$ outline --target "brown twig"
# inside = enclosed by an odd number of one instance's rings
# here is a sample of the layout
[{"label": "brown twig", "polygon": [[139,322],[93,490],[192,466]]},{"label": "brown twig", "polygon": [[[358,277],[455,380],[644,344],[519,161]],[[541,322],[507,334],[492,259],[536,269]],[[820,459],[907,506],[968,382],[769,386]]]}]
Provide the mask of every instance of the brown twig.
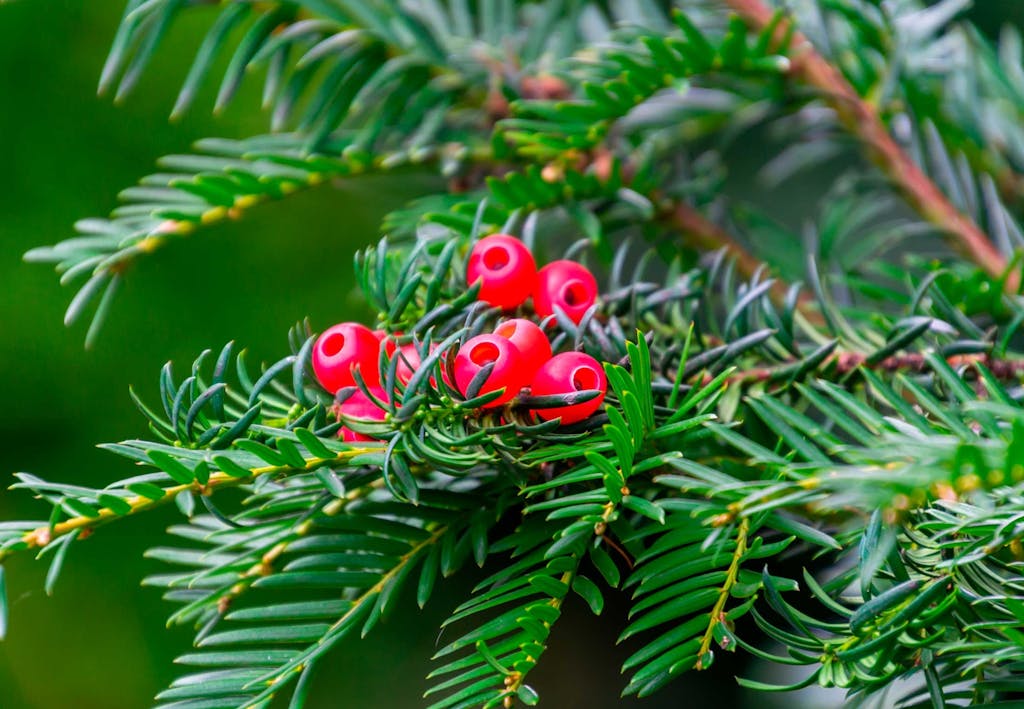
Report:
[{"label": "brown twig", "polygon": [[[693,207],[683,202],[673,201],[667,207],[664,218],[667,223],[683,232],[684,236],[693,244],[703,249],[712,250],[725,249],[734,262],[738,273],[749,279],[766,265],[722,227],[712,222]],[[777,302],[784,302],[789,289],[788,284],[781,280],[776,280],[771,289],[772,298]],[[798,302],[801,306],[810,306],[814,300],[806,293],[801,293]]]},{"label": "brown twig", "polygon": [[[749,280],[766,264],[723,228],[711,221],[692,206],[682,202],[674,201],[667,206],[665,221],[681,231],[694,244],[702,248],[713,250],[724,248],[734,261],[737,272]],[[796,303],[797,309],[811,326],[818,326],[824,324],[824,319],[813,295],[809,291],[801,290],[797,294]],[[777,306],[784,304],[789,294],[790,284],[777,277],[768,292],[772,300]]]},{"label": "brown twig", "polygon": [[605,533],[601,535],[602,541],[618,553],[631,571],[635,567],[635,562],[631,554],[613,538],[609,534]]},{"label": "brown twig", "polygon": [[[848,374],[860,368],[892,373],[897,372],[924,372],[930,367],[924,354],[910,353],[893,355],[871,363],[866,355],[854,352],[838,352],[831,355],[822,362],[818,369],[826,369],[832,367],[838,375]],[[946,358],[946,362],[953,368],[984,366],[989,369],[994,377],[1001,380],[1013,380],[1024,376],[1024,360],[997,358],[985,353],[980,354],[956,355]],[[729,383],[750,383],[768,381],[793,366],[796,362],[769,367],[761,367],[737,372],[727,379]],[[704,374],[702,379],[705,384],[710,382],[713,378],[710,374]]]},{"label": "brown twig", "polygon": [[[681,232],[685,241],[706,251],[716,251],[724,248],[735,264],[736,271],[746,279],[751,279],[768,265],[725,229],[709,219],[693,206],[681,200],[670,198],[657,190],[646,195],[657,208],[656,216],[664,223]],[[603,146],[590,152],[578,166],[581,171],[590,166],[601,179],[608,180],[613,173],[614,154]],[[807,293],[801,291],[797,300],[798,306],[812,322],[818,322],[818,316],[813,311],[814,299]],[[777,278],[770,289],[771,298],[778,304],[784,303],[789,291],[789,284]],[[635,175],[635,166],[626,160],[620,164],[620,172],[625,182],[629,183]]]},{"label": "brown twig", "polygon": [[[665,214],[665,221],[682,231],[691,243],[701,248],[712,250],[725,248],[734,261],[738,272],[749,279],[759,270],[763,268],[764,262],[756,257],[722,227],[712,222],[693,207],[685,203],[673,201],[669,206]],[[781,296],[785,295],[786,287],[784,283],[777,281],[776,286],[781,287]]]},{"label": "brown twig", "polygon": [[[1006,276],[1005,289],[1015,293],[1020,285],[1020,275],[1015,272],[1007,274],[1007,262],[988,237],[971,219],[957,210],[937,186],[895,141],[873,107],[860,96],[839,69],[818,53],[804,35],[795,31],[792,35],[789,57],[791,61],[790,74],[822,92],[824,99],[836,113],[842,125],[864,145],[871,159],[903,193],[908,203],[924,218],[941,229],[947,236],[952,248],[974,262],[991,275],[998,278]],[[724,0],[728,5],[756,30],[763,30],[772,22],[775,12],[761,0]],[[777,27],[776,36],[779,41],[789,31],[792,20],[784,19]]]}]

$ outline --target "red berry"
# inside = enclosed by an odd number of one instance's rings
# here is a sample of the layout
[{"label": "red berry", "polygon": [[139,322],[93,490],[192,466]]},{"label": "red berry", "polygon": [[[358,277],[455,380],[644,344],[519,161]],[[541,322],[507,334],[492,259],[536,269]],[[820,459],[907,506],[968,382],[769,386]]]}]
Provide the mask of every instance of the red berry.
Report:
[{"label": "red berry", "polygon": [[396,379],[403,384],[408,384],[415,372],[420,367],[421,359],[417,346],[411,343],[399,347],[389,355],[397,351],[398,363],[396,369]]},{"label": "red berry", "polygon": [[536,276],[536,266],[533,256],[523,243],[512,235],[496,234],[481,239],[474,245],[470,253],[467,269],[467,282],[471,286],[480,281],[478,299],[509,311],[522,304],[531,294]]},{"label": "red berry", "polygon": [[[448,373],[450,363],[454,367],[453,359],[456,353],[449,349],[439,358],[439,366],[441,374],[441,378],[445,385],[452,389],[456,388]],[[432,376],[430,380],[432,386],[439,389],[436,381],[436,377]],[[431,352],[437,349],[436,346],[432,346]]]},{"label": "red berry", "polygon": [[[392,355],[397,346],[395,340],[384,330],[378,329],[372,331],[380,344],[384,349],[387,355]],[[402,333],[395,333],[394,336],[398,336]]]},{"label": "red berry", "polygon": [[454,371],[457,388],[465,397],[475,375],[488,364],[494,363],[495,366],[477,393],[479,395],[504,389],[504,393],[495,400],[485,404],[484,408],[498,407],[514,398],[529,381],[529,376],[523,356],[516,346],[506,338],[491,334],[485,334],[471,338],[459,349],[454,362]]},{"label": "red berry", "polygon": [[372,331],[360,323],[347,322],[333,326],[322,333],[313,347],[312,361],[314,372],[321,385],[329,392],[333,394],[343,387],[355,385],[353,371],[357,366],[364,381],[371,386],[379,384],[379,369],[378,360],[380,343]]},{"label": "red berry", "polygon": [[[396,380],[403,384],[408,384],[421,366],[422,360],[417,344],[411,343],[399,346],[394,340],[389,338],[383,342],[389,361],[392,356],[398,356],[398,363],[396,367]],[[432,373],[429,379],[430,384],[436,388],[435,377]],[[430,352],[433,353],[437,348],[437,344],[430,344]],[[444,372],[442,363],[442,370],[444,381],[448,383],[447,376]]]},{"label": "red berry", "polygon": [[[346,418],[373,421],[385,421],[386,411],[380,407],[359,388],[347,399],[335,408],[338,413]],[[343,426],[340,430],[339,435],[345,442],[362,442],[376,440],[372,437]],[[370,392],[380,400],[386,401],[385,391],[378,387],[371,387]]]},{"label": "red berry", "polygon": [[578,324],[586,312],[596,301],[598,289],[596,280],[589,270],[580,264],[566,260],[557,260],[543,267],[537,273],[536,285],[533,295],[536,313],[543,318],[554,314],[556,305],[563,310],[572,321]]},{"label": "red berry", "polygon": [[550,342],[542,329],[532,321],[520,318],[508,320],[500,324],[494,331],[495,335],[506,338],[512,342],[524,357],[528,377],[531,378],[540,367],[552,357],[552,351]]},{"label": "red berry", "polygon": [[585,402],[558,407],[536,409],[535,413],[543,420],[561,419],[562,424],[576,423],[589,417],[600,408],[607,390],[606,376],[600,363],[589,355],[579,352],[567,352],[556,355],[545,363],[534,376],[531,388],[531,395],[536,396],[566,394],[588,390],[597,390],[601,392],[598,396]]}]

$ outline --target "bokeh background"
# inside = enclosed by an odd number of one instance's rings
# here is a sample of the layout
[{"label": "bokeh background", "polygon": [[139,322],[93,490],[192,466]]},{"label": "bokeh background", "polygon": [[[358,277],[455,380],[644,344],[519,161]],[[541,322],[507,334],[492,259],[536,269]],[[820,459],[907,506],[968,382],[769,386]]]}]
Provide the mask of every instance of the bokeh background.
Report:
[{"label": "bokeh background", "polygon": [[[117,192],[151,171],[158,155],[186,151],[194,140],[207,136],[239,137],[266,129],[253,86],[224,116],[210,117],[214,85],[188,116],[173,125],[166,118],[209,15],[199,10],[174,27],[139,88],[122,107],[95,95],[96,81],[123,7],[121,0],[26,0],[0,5],[0,481],[17,470],[96,487],[130,474],[130,465],[94,445],[145,434],[143,421],[127,397],[128,386],[154,400],[158,369],[169,358],[183,370],[204,347],[217,349],[232,338],[249,349],[253,363],[285,355],[287,327],[307,315],[318,329],[341,319],[368,319],[371,314],[353,290],[351,260],[354,249],[376,240],[379,216],[430,187],[429,178],[367,179],[260,208],[242,222],[209,229],[140,263],[132,272],[93,351],[83,350],[84,328],[64,329],[61,319],[71,292],[59,286],[50,268],[22,263],[25,250],[65,238],[76,218],[106,214],[114,205]],[[25,556],[10,560],[8,577],[12,616],[7,641],[0,643],[0,706],[4,709],[133,709],[150,705],[152,697],[177,674],[172,659],[189,646],[189,629],[164,629],[169,606],[137,581],[158,567],[141,556],[178,513],[169,508],[104,529],[74,548],[52,599],[42,592],[45,565]],[[550,651],[532,679],[546,706],[562,708],[717,706],[765,706],[765,699],[746,696],[732,683],[728,662],[713,673],[685,679],[650,702],[617,702],[622,683],[617,668],[627,652],[613,648],[625,608],[613,602],[600,620],[574,606],[554,634]],[[309,707],[419,707],[438,626],[470,579],[451,581],[423,612],[399,611],[368,640],[352,640],[323,664]],[[986,1],[971,13],[993,35],[1003,21],[1024,22],[1024,3]],[[0,520],[45,516],[44,507],[23,493],[0,491]],[[818,695],[806,699],[805,706],[833,705],[838,698]],[[814,206],[796,204],[794,214]]]}]

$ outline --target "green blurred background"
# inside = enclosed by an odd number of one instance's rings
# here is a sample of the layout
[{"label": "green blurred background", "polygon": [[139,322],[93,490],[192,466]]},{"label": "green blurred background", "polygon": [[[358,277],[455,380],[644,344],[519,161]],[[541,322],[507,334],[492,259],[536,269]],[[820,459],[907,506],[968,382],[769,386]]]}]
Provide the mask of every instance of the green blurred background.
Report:
[{"label": "green blurred background", "polygon": [[[231,338],[248,347],[254,362],[284,355],[287,327],[307,315],[318,329],[340,319],[367,319],[371,315],[353,290],[351,260],[354,249],[375,240],[380,215],[430,186],[428,178],[355,181],[338,190],[322,189],[256,211],[242,222],[203,231],[133,268],[94,350],[83,351],[84,328],[65,329],[60,322],[72,291],[60,288],[50,268],[23,264],[20,257],[28,248],[66,238],[75,219],[109,212],[119,191],[150,171],[158,155],[186,151],[193,140],[209,136],[236,137],[265,131],[265,118],[256,108],[255,83],[226,114],[215,119],[208,113],[215,85],[184,120],[172,126],[166,118],[210,11],[197,11],[175,27],[137,90],[122,107],[95,95],[96,81],[123,6],[121,0],[28,0],[7,4],[0,4],[0,336],[0,476],[22,471],[96,487],[132,473],[129,464],[94,447],[96,443],[145,435],[144,423],[126,395],[129,384],[153,400],[158,369],[169,358],[183,370],[203,348],[218,348]],[[8,639],[0,645],[0,708],[118,709],[142,707],[177,674],[171,660],[189,645],[190,631],[163,627],[170,607],[137,581],[158,567],[141,556],[178,512],[167,509],[104,529],[75,547],[52,599],[42,593],[45,565],[24,557],[11,560],[8,577],[12,610]],[[353,640],[328,659],[317,680],[310,707],[418,707],[437,626],[467,583],[454,579],[423,613],[399,611],[368,640]],[[571,608],[533,680],[548,707],[635,706],[615,701],[622,684],[617,671],[626,651],[613,648],[624,607],[614,603],[599,621]],[[724,666],[717,673],[686,680],[641,707],[738,706],[744,702]],[[41,517],[47,511],[25,494],[0,492],[0,519]],[[1024,18],[1024,4],[989,1],[974,14],[994,34],[1002,20]]]}]

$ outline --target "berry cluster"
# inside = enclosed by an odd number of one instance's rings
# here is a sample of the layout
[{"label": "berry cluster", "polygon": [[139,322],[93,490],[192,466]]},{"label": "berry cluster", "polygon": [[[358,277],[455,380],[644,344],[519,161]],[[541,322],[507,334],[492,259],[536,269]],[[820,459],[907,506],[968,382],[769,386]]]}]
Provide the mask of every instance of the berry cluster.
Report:
[{"label": "berry cluster", "polygon": [[[598,395],[580,402],[533,407],[532,412],[542,420],[573,424],[587,419],[601,407],[608,384],[601,364],[588,354],[573,351],[555,354],[542,326],[526,318],[512,318],[501,321],[492,333],[478,335],[463,342],[448,367],[441,367],[443,382],[468,398],[499,391],[499,395],[481,406],[489,410],[509,403],[528,387],[532,398],[568,395],[586,391],[598,391]],[[523,243],[511,235],[497,234],[480,239],[470,252],[466,275],[469,286],[479,286],[478,299],[507,312],[517,309],[532,297],[534,311],[542,323],[559,310],[577,325],[597,299],[597,281],[586,267],[568,260],[557,260],[538,270],[533,256]],[[320,335],[313,348],[312,366],[319,383],[332,395],[352,386],[357,388],[337,405],[339,415],[349,418],[383,422],[388,396],[381,384],[382,364],[398,357],[395,374],[399,382],[407,384],[421,364],[420,352],[413,343],[400,345],[383,330],[374,331],[359,323],[347,322],[333,326]],[[341,434],[345,441],[366,441],[372,438],[343,426]],[[356,371],[366,389],[358,387]]]},{"label": "berry cluster", "polygon": [[522,242],[510,235],[497,234],[480,239],[471,251],[467,269],[467,282],[471,285],[480,284],[479,299],[505,310],[512,310],[520,306],[532,295],[535,313],[542,319],[554,314],[557,306],[577,325],[596,300],[598,292],[596,280],[587,268],[573,261],[563,260],[555,261],[537,270],[533,256]]}]

